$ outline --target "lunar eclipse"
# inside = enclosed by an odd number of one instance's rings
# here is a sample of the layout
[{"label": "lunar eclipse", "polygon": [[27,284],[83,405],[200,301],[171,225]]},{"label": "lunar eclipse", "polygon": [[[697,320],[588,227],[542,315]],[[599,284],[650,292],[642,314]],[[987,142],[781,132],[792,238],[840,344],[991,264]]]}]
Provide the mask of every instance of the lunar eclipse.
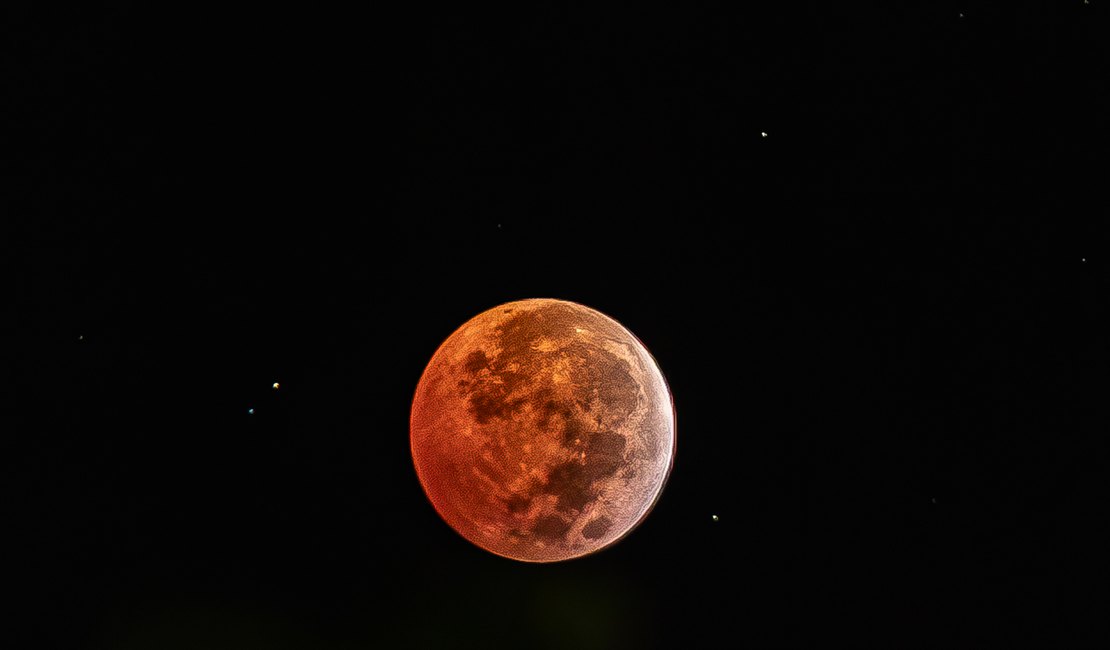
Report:
[{"label": "lunar eclipse", "polygon": [[583,305],[554,299],[532,299],[507,303],[478,314],[450,335],[434,354],[418,382],[410,417],[411,450],[418,478],[438,514],[465,539],[496,555],[527,562],[553,562],[584,556],[615,544],[642,522],[658,499],[671,469],[675,448],[675,418],[672,397],[661,370],[642,343],[616,320]]}]

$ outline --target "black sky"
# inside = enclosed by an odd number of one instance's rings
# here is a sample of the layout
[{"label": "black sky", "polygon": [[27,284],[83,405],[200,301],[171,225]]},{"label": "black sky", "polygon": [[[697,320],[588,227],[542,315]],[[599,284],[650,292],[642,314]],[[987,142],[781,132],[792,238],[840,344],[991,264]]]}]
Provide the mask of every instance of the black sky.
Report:
[{"label": "black sky", "polygon": [[[1106,196],[1108,20],[1105,1],[923,3],[915,7],[796,2],[664,11],[371,9],[296,7],[214,11],[91,6],[76,11],[3,9],[0,259],[13,286],[6,294],[2,409],[8,534],[26,646],[99,648],[624,647],[1090,647],[1105,641],[1104,518],[1108,288]],[[440,521],[420,490],[408,451],[408,407],[423,365],[453,328],[493,304],[531,296],[587,303],[626,324],[656,356],[675,394],[679,449],[671,479],[650,519],[617,547],[556,566],[517,564],[472,547]]]}]

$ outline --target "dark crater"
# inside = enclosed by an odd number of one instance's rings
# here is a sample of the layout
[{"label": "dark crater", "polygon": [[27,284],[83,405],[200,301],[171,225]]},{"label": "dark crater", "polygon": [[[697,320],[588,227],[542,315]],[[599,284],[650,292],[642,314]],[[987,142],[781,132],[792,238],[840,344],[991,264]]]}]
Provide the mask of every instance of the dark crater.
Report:
[{"label": "dark crater", "polygon": [[609,531],[612,526],[612,520],[605,516],[601,516],[587,523],[582,532],[583,536],[589,539],[597,539],[602,537]]}]

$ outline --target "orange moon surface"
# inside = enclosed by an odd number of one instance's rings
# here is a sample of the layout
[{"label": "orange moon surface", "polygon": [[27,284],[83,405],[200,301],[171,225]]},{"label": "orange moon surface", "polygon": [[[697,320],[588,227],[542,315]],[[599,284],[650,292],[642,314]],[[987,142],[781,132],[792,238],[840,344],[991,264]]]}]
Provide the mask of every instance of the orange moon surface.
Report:
[{"label": "orange moon surface", "polygon": [[553,299],[531,299],[507,303],[480,313],[451,334],[433,355],[418,383],[410,416],[411,449],[418,477],[435,510],[459,534],[481,548],[504,557],[527,562],[551,562],[580,557],[607,547],[626,536],[647,516],[662,491],[673,462],[675,447],[675,418],[672,397],[661,370],[641,342],[617,321],[584,305]]}]

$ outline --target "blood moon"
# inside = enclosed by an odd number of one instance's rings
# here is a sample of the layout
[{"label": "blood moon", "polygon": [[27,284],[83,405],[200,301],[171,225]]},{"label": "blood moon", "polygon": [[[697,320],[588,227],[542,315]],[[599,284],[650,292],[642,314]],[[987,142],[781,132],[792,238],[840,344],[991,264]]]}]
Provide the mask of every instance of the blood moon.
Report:
[{"label": "blood moon", "polygon": [[531,299],[507,303],[480,313],[457,329],[435,352],[417,385],[410,418],[411,449],[418,478],[438,514],[465,539],[497,555],[526,562],[552,562],[583,556],[611,545],[632,531],[648,514],[660,494],[672,466],[675,447],[675,418],[671,394],[658,365],[640,341],[617,321],[581,304],[551,299]]}]

